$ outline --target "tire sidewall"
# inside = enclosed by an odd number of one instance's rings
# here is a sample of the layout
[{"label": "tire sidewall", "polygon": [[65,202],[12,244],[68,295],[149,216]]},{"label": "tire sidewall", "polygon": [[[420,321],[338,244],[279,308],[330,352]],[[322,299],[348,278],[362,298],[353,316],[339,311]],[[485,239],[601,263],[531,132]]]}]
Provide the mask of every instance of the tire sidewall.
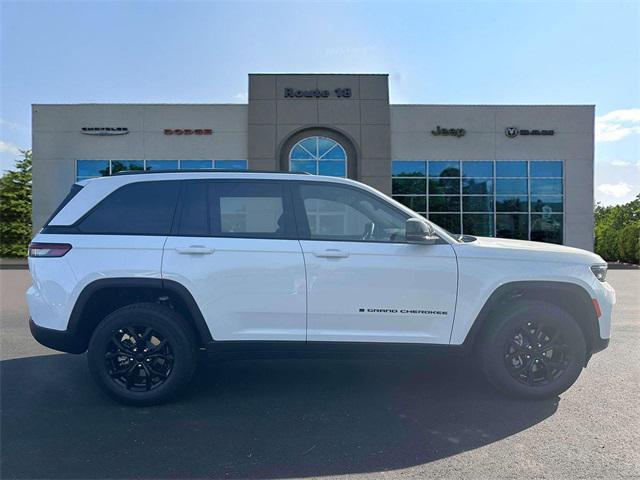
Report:
[{"label": "tire sidewall", "polygon": [[[192,377],[196,362],[195,344],[193,337],[179,315],[168,308],[152,304],[137,304],[119,309],[110,314],[98,325],[91,338],[88,349],[88,358],[89,368],[98,385],[108,394],[117,400],[130,405],[151,405],[164,402],[175,396],[179,391],[183,389]],[[133,392],[114,382],[108,373],[104,358],[105,351],[112,336],[118,329],[133,325],[142,325],[151,327],[166,338],[172,350],[174,362],[171,372],[163,384],[149,391],[143,392]]]},{"label": "tire sidewall", "polygon": [[[553,397],[567,390],[577,379],[581,372],[586,360],[586,344],[583,332],[572,316],[557,306],[539,301],[528,301],[507,310],[501,315],[492,319],[489,329],[482,342],[482,346],[479,351],[484,372],[488,380],[501,391],[509,395],[521,398],[536,399],[541,399]],[[507,369],[504,360],[504,351],[507,341],[511,339],[518,327],[529,321],[535,321],[541,318],[560,330],[565,341],[570,348],[570,357],[569,364],[561,376],[548,385],[527,385],[514,378]]]}]

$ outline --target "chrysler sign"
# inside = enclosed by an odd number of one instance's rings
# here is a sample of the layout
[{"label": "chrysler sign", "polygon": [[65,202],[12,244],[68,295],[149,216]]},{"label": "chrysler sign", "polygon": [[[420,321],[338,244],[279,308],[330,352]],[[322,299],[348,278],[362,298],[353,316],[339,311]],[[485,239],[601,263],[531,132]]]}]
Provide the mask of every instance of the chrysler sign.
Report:
[{"label": "chrysler sign", "polygon": [[129,131],[128,127],[81,127],[81,133],[89,135],[108,136],[129,134]]}]

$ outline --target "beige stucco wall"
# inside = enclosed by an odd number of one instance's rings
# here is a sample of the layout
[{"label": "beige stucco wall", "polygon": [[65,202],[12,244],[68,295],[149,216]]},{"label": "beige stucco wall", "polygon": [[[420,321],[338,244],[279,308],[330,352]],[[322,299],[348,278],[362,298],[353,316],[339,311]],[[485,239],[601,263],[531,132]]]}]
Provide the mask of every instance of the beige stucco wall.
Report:
[{"label": "beige stucco wall", "polygon": [[[33,144],[33,219],[34,231],[39,230],[48,217],[68,191],[75,178],[75,162],[79,159],[117,159],[128,160],[147,159],[151,160],[172,159],[247,159],[247,105],[186,105],[84,104],[80,105],[32,105]],[[127,135],[101,137],[81,134],[81,127],[127,127],[130,131]],[[212,128],[214,133],[210,136],[189,136],[163,135],[164,128]]]},{"label": "beige stucco wall", "polygon": [[[391,105],[391,159],[396,160],[563,160],[565,167],[565,244],[589,250],[593,250],[594,154],[594,106],[474,106],[452,105]],[[509,139],[505,134],[506,127],[517,127],[523,129],[553,129],[556,133],[552,136],[519,136]],[[467,131],[463,137],[435,136],[430,132],[439,125],[444,128],[463,128]]]}]

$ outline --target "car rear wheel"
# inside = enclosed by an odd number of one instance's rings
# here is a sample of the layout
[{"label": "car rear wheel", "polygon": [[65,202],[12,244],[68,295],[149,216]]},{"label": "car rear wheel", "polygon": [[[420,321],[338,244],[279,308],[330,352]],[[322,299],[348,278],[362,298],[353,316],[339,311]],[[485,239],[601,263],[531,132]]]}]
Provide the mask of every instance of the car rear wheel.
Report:
[{"label": "car rear wheel", "polygon": [[522,398],[541,399],[553,397],[567,390],[578,379],[586,359],[586,342],[582,331],[573,317],[557,306],[538,301],[528,301],[519,304],[503,312],[495,312],[483,337],[478,351],[480,364],[487,379],[499,390],[509,395]]},{"label": "car rear wheel", "polygon": [[166,307],[149,303],[140,303],[121,308],[108,315],[98,326],[92,336],[88,350],[89,368],[95,380],[106,393],[120,402],[132,405],[149,405],[162,403],[172,398],[185,388],[192,376],[196,365],[197,354],[195,338],[189,326],[180,315]]}]

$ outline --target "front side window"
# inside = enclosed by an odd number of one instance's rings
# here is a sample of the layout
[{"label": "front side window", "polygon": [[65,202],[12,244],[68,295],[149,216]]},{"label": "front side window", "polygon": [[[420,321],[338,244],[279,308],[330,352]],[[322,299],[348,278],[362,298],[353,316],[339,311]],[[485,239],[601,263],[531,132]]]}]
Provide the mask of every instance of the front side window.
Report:
[{"label": "front side window", "polygon": [[300,184],[299,189],[303,210],[303,216],[307,224],[301,226],[301,237],[316,240],[391,242],[401,242],[405,240],[405,223],[409,216],[400,211],[395,209],[385,202],[368,193],[353,188],[319,183],[317,184]]},{"label": "front side window", "polygon": [[164,181],[162,182],[141,182],[131,183],[119,188],[104,199],[79,222],[78,228],[82,233],[93,234],[134,235],[168,235],[170,231],[177,199],[179,187],[179,181]]},{"label": "front side window", "polygon": [[327,137],[313,136],[301,140],[294,145],[289,154],[289,163],[290,171],[295,172],[304,172],[314,174],[341,177],[346,177],[347,169],[347,155],[345,149],[336,141]]}]

